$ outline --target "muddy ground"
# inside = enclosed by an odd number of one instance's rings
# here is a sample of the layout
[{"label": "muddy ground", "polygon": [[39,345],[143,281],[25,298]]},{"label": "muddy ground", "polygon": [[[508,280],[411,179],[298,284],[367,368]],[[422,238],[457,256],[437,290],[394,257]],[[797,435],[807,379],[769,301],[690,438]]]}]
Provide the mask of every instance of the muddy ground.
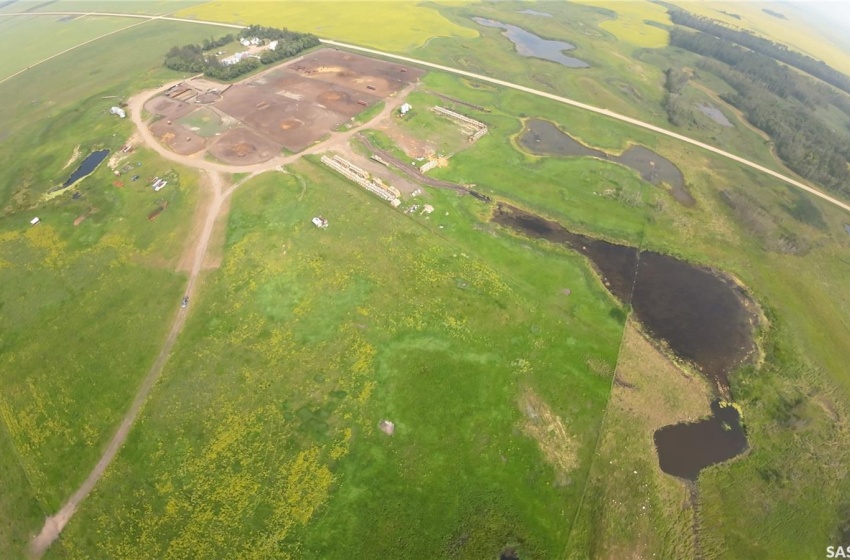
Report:
[{"label": "muddy ground", "polygon": [[145,103],[144,108],[150,113],[170,119],[177,119],[191,112],[195,108],[190,104],[163,96],[157,96]]},{"label": "muddy ground", "polygon": [[180,155],[190,155],[198,152],[202,150],[206,147],[206,142],[203,137],[175,122],[164,119],[162,119],[149,126],[151,130],[161,142]]},{"label": "muddy ground", "polygon": [[226,163],[242,165],[259,163],[267,161],[280,154],[280,146],[245,127],[240,126],[222,134],[209,148],[208,152],[216,158]]}]

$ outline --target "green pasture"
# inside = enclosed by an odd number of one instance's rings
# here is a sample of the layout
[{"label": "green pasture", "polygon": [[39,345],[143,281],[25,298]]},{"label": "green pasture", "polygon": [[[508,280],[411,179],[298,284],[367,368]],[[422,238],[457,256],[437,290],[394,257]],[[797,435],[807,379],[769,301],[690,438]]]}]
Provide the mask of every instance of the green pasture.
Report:
[{"label": "green pasture", "polygon": [[171,14],[179,10],[189,8],[201,2],[196,0],[63,0],[60,2],[11,2],[0,8],[0,13],[7,12],[48,12],[52,11],[107,12],[152,15],[164,15]]},{"label": "green pasture", "polygon": [[[0,47],[6,55],[0,59],[0,80],[54,55],[76,46],[84,42],[137,23],[142,20],[91,16],[71,18],[64,16],[13,16],[0,18]],[[74,58],[73,50],[68,57]]]},{"label": "green pasture", "polygon": [[[564,2],[540,4],[536,9],[552,14],[552,17],[538,17],[518,13],[530,5],[522,2],[470,3],[462,6],[440,6],[440,11],[448,18],[460,24],[474,26],[480,30],[481,37],[461,41],[436,38],[414,52],[414,56],[453,67],[498,78],[601,107],[668,128],[751,159],[784,173],[788,172],[772,153],[767,143],[743,123],[730,131],[718,126],[698,112],[692,125],[679,128],[669,123],[664,106],[664,70],[670,67],[695,67],[696,57],[671,47],[647,48],[618,40],[616,36],[598,27],[603,22],[610,22],[614,4],[608,9]],[[546,39],[566,41],[577,46],[569,54],[590,64],[590,68],[571,69],[549,61],[518,55],[512,42],[502,35],[502,30],[478,26],[471,18],[477,15],[517,26]],[[482,84],[476,88],[477,93],[491,90],[492,96],[479,95],[474,103],[489,107],[510,93]],[[722,94],[725,84],[709,74],[697,71],[697,81]],[[688,95],[698,102],[706,97],[704,93],[688,87]],[[626,6],[641,4],[622,2]]]},{"label": "green pasture", "polygon": [[[0,557],[19,558],[30,535],[39,529],[44,516],[53,513],[86,476],[129,405],[141,379],[151,365],[179,299],[185,275],[174,272],[196,203],[197,175],[167,163],[141,149],[126,160],[141,164],[138,183],[123,175],[124,188],[113,187],[114,178],[105,163],[75,189],[81,196],[75,200],[70,192],[47,203],[40,202],[41,194],[64,181],[90,151],[106,147],[115,153],[132,131],[132,124],[105,113],[114,101],[100,99],[105,95],[127,95],[139,85],[151,85],[175,75],[157,68],[168,43],[186,36],[187,27],[153,22],[79,48],[79,64],[68,65],[65,54],[0,85],[6,108],[0,115],[0,209],[0,377],[3,426],[0,445],[11,452],[0,453],[3,487],[0,514]],[[157,194],[144,186],[148,178],[168,174],[179,178]],[[148,213],[168,201],[168,208],[153,223],[147,220]],[[65,167],[78,145],[81,156]],[[32,228],[28,222],[37,215],[42,223]],[[129,55],[117,61],[111,57],[117,52]],[[85,220],[76,227],[72,222],[85,214]],[[80,71],[90,79],[79,80]]]},{"label": "green pasture", "polygon": [[[213,557],[240,550],[263,557],[270,552],[325,558],[418,556],[480,559],[514,545],[526,558],[548,558],[562,550],[584,479],[617,352],[622,324],[614,302],[577,256],[545,249],[527,251],[523,242],[501,232],[494,235],[470,227],[471,199],[458,200],[454,193],[435,193],[427,198],[438,210],[431,216],[408,217],[314,163],[300,163],[290,171],[299,177],[267,174],[244,185],[233,201],[222,268],[206,276],[192,319],[123,456],[72,524],[55,557],[118,556],[181,556],[182,550]],[[570,433],[574,470],[560,474],[543,459],[535,441],[523,433],[526,414],[521,403],[525,394],[537,395],[562,418]],[[319,213],[331,222],[327,230],[316,229],[308,220]],[[396,423],[392,438],[377,428],[383,418]],[[131,488],[121,482],[128,477],[138,482]],[[430,233],[441,224],[443,236]]]},{"label": "green pasture", "polygon": [[[431,104],[451,105],[422,90],[434,91],[486,107],[489,113],[458,105],[457,111],[487,123],[490,133],[430,173],[554,219],[575,231],[677,256],[733,274],[759,303],[767,319],[758,332],[763,362],[745,366],[732,377],[732,391],[743,412],[751,449],[743,457],[704,471],[693,491],[658,470],[650,435],[658,425],[707,413],[705,388],[643,339],[582,257],[545,242],[523,238],[489,223],[492,206],[451,191],[428,189],[413,202],[435,206],[433,214],[403,214],[307,157],[283,173],[266,173],[242,185],[231,202],[221,266],[202,275],[189,320],[126,445],[50,551],[47,558],[425,558],[494,558],[510,547],[522,558],[609,558],[632,554],[660,558],[818,558],[836,541],[850,505],[850,394],[847,281],[850,245],[846,213],[754,171],[676,141],[546,100],[431,72],[410,99],[416,113],[396,123],[401,132],[449,150],[460,136],[452,123],[427,111]],[[106,114],[111,104],[179,76],[160,65],[168,48],[226,32],[213,27],[154,21],[104,38],[29,70],[0,87],[0,363],[0,558],[23,558],[25,544],[91,470],[155,357],[182,294],[186,273],[175,271],[198,199],[198,175],[142,149],[129,156],[141,179],[115,178],[105,164],[68,194],[44,203],[40,195],[63,180],[92,149],[120,149],[133,125]],[[693,67],[693,58],[674,49],[645,49],[615,40],[606,10],[558,2],[537,7],[553,18],[522,16],[526,3],[406,6],[405,17],[426,11],[454,38],[433,38],[413,54],[583,100],[665,126],[662,70],[673,65]],[[626,167],[589,158],[538,158],[519,149],[515,139],[528,118],[546,118],[586,144],[614,153],[640,143],[679,165],[697,204],[688,209]],[[519,56],[498,30],[478,27],[468,19],[477,14],[578,45],[572,54],[593,64],[579,71]],[[689,134],[781,170],[755,133],[727,114],[736,126],[723,130],[697,117]],[[173,4],[97,3],[103,9],[160,12]],[[150,177],[174,177],[163,192],[145,188]],[[385,133],[367,131],[380,146],[401,153]],[[83,9],[91,3],[69,1],[37,9]],[[705,91],[688,86],[689,103],[713,98]],[[724,86],[708,75],[697,82],[719,94]],[[23,23],[47,29],[60,24],[50,17]],[[330,220],[326,231],[309,223],[318,214]],[[395,423],[392,437],[378,429],[382,419]],[[615,368],[634,389],[612,383]],[[78,145],[81,158],[64,167]],[[168,203],[154,222],[146,216]]]},{"label": "green pasture", "polygon": [[[734,391],[743,406],[753,449],[746,458],[709,470],[701,480],[698,516],[706,553],[762,557],[790,557],[802,549],[818,555],[827,541],[836,537],[847,486],[847,463],[846,440],[847,397],[850,381],[842,364],[850,357],[843,341],[850,302],[838,295],[847,275],[846,255],[850,240],[843,228],[848,216],[793,189],[698,150],[606,124],[571,109],[546,102],[506,96],[487,105],[483,94],[464,87],[460,80],[429,76],[431,86],[439,79],[442,92],[491,107],[491,132],[472,148],[453,157],[449,167],[435,170],[433,174],[462,183],[476,178],[478,190],[497,197],[509,199],[587,233],[672,254],[727,271],[739,277],[770,315],[761,335],[767,358],[761,369],[745,368],[734,379]],[[698,206],[682,208],[660,189],[643,183],[636,175],[613,164],[586,158],[534,158],[494,139],[520,131],[520,120],[507,116],[508,108],[525,116],[545,116],[588,143],[618,152],[630,139],[651,147],[681,167]],[[587,527],[591,538],[580,528],[568,551],[577,558],[585,554],[582,541],[596,551],[609,548],[631,551],[637,543],[628,540],[629,531],[594,532],[604,518],[619,510],[602,509],[581,514],[578,527]],[[629,207],[590,192],[614,181],[642,192],[642,203]],[[720,200],[720,191],[740,192],[749,205],[745,215],[759,216],[759,222],[745,221]],[[794,238],[804,250],[794,255],[775,250],[772,237]],[[677,525],[681,531],[687,526],[673,520],[654,529],[668,544],[687,537],[668,534]],[[602,460],[598,462],[599,480],[618,480]],[[739,549],[740,540],[758,536],[758,545]],[[611,435],[632,441],[632,434]],[[644,487],[626,486],[636,492],[645,492]],[[760,496],[757,502],[750,501],[751,491]],[[815,496],[829,507],[817,507]]]}]

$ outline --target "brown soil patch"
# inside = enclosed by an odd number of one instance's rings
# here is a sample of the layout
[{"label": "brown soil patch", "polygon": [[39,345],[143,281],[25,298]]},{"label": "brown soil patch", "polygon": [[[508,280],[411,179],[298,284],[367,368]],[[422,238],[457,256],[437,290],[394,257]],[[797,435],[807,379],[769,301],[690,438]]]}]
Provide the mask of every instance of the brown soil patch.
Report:
[{"label": "brown soil patch", "polygon": [[170,119],[174,119],[179,118],[187,114],[193,110],[193,106],[184,102],[163,96],[159,96],[151,99],[144,106],[145,110],[151,113]]},{"label": "brown soil patch", "polygon": [[342,98],[342,94],[338,92],[333,91],[325,93],[319,96],[319,99],[323,101],[337,101]]},{"label": "brown soil patch", "polygon": [[244,165],[267,161],[280,154],[280,147],[276,144],[243,127],[238,127],[223,134],[210,146],[209,153],[224,163]]},{"label": "brown soil patch", "polygon": [[397,146],[402,149],[407,156],[411,158],[417,158],[424,157],[429,158],[436,153],[435,147],[423,140],[417,139],[406,134],[401,130],[397,124],[388,119],[385,124],[375,127],[390,137]]},{"label": "brown soil patch", "polygon": [[280,122],[280,130],[290,130],[300,128],[303,123],[299,121],[292,119],[291,119]]},{"label": "brown soil patch", "polygon": [[152,124],[150,129],[161,141],[175,152],[181,155],[188,155],[196,153],[201,150],[206,146],[206,142],[204,138],[180,124],[172,121],[169,125],[169,120],[163,119]]},{"label": "brown soil patch", "polygon": [[522,427],[524,432],[536,441],[546,461],[555,468],[558,479],[563,481],[567,476],[577,465],[577,443],[566,427],[563,420],[553,412],[543,399],[529,388],[520,398],[519,407],[525,419]]},{"label": "brown soil patch", "polygon": [[[423,70],[353,54],[347,54],[331,49],[322,49],[306,56],[290,67],[303,75],[318,80],[346,87],[361,93],[371,93],[383,98],[398,92],[407,85],[416,81],[424,74]],[[367,89],[368,85],[376,89]]]}]

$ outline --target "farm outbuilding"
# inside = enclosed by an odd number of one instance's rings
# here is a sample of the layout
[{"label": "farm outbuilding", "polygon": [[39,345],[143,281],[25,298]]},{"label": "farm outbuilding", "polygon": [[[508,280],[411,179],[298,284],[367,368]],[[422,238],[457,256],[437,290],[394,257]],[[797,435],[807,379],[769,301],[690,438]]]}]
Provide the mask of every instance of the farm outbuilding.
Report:
[{"label": "farm outbuilding", "polygon": [[110,110],[110,114],[116,115],[123,119],[127,116],[125,112],[122,108],[115,106],[113,106]]}]

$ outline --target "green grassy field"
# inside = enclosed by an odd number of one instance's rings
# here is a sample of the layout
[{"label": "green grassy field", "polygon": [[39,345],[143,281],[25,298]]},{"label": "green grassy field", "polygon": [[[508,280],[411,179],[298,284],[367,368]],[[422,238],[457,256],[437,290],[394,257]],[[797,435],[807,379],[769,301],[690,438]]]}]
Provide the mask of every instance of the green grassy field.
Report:
[{"label": "green grassy field", "polygon": [[[615,35],[600,29],[600,25],[611,20],[611,10],[570,3],[548,3],[541,10],[551,13],[552,17],[537,17],[519,13],[527,4],[519,2],[499,2],[456,6],[440,6],[441,13],[458,24],[477,25],[469,18],[479,16],[519,26],[544,38],[566,41],[578,46],[569,54],[590,64],[591,68],[567,69],[555,63],[534,58],[517,56],[514,45],[496,29],[480,27],[481,37],[461,42],[448,39],[436,38],[413,53],[416,57],[517,83],[608,109],[686,134],[709,144],[733,148],[736,153],[784,173],[792,173],[770,153],[770,147],[744,124],[736,125],[736,130],[727,131],[696,114],[697,123],[687,127],[677,127],[669,123],[664,106],[664,70],[670,67],[694,67],[696,58],[670,47],[655,49],[641,47],[617,39]],[[705,72],[699,72],[696,82],[714,88],[718,80]],[[692,96],[695,102],[705,100],[705,94],[694,90]],[[630,2],[618,3],[611,6],[631,7]],[[480,86],[476,91],[483,93],[488,86]],[[721,110],[728,110],[728,105],[720,103]]]},{"label": "green grassy field", "polygon": [[666,46],[669,38],[667,33],[661,26],[652,24],[670,25],[671,21],[664,7],[646,0],[634,1],[623,1],[614,3],[596,0],[581,0],[581,4],[600,8],[614,12],[614,19],[599,24],[600,29],[610,32],[619,40],[638,47],[657,48]]},{"label": "green grassy field", "polygon": [[[115,100],[101,100],[102,95],[122,95],[175,74],[157,68],[168,45],[188,36],[186,27],[152,22],[80,48],[74,65],[61,56],[0,85],[6,109],[0,115],[0,209],[0,364],[0,406],[4,425],[0,435],[3,488],[0,508],[0,558],[19,558],[31,532],[37,531],[45,515],[52,514],[90,470],[134,395],[138,382],[150,366],[181,293],[184,274],[174,272],[196,200],[197,179],[194,174],[167,164],[143,150],[132,155],[143,180],[117,188],[105,164],[79,185],[80,199],[63,196],[48,204],[38,204],[39,197],[51,187],[62,183],[81,160],[63,169],[78,145],[82,156],[97,148],[118,149],[129,135],[133,125],[104,113]],[[144,179],[174,170],[181,179],[158,194],[144,188]],[[169,208],[152,223],[146,215],[166,200]],[[28,223],[34,215],[43,221],[33,229]],[[88,217],[75,228],[73,221],[84,214]],[[41,20],[48,30],[51,18]]]},{"label": "green grassy field", "polygon": [[[705,414],[708,396],[700,378],[687,377],[638,333],[583,259],[557,246],[518,237],[488,223],[490,208],[473,198],[427,188],[420,201],[435,206],[434,214],[403,215],[310,159],[245,183],[232,200],[220,268],[204,273],[188,322],[124,449],[50,551],[47,558],[289,557],[294,558],[492,558],[512,547],[524,558],[696,557],[713,558],[821,558],[845,519],[850,491],[850,394],[847,281],[848,215],[754,172],[671,140],[524,94],[430,72],[423,80],[424,88],[490,108],[489,114],[458,106],[459,111],[487,123],[490,133],[431,173],[557,220],[573,230],[678,256],[735,274],[764,308],[769,323],[759,332],[764,364],[744,367],[732,377],[734,396],[742,407],[751,447],[746,456],[704,471],[693,492],[658,469],[650,434],[660,425]],[[153,360],[182,293],[185,274],[175,270],[199,196],[197,175],[141,150],[131,156],[144,179],[118,188],[105,165],[80,185],[81,197],[39,202],[40,195],[63,180],[75,165],[62,169],[75,149],[119,148],[132,131],[132,124],[104,114],[114,100],[178,76],[160,66],[168,47],[208,38],[213,28],[155,21],[104,39],[24,73],[0,87],[6,110],[0,118],[0,558],[21,558],[26,541],[90,471]],[[664,65],[693,62],[670,49],[652,51],[621,44],[596,26],[608,17],[593,8],[551,4],[552,20],[515,14],[525,3],[416,7],[466,26],[469,14],[487,16],[580,45],[575,55],[595,64],[582,74],[520,57],[495,29],[474,40],[433,39],[418,54],[582,99],[663,124],[661,76]],[[588,144],[616,153],[635,143],[650,147],[681,167],[697,205],[687,209],[622,166],[592,159],[541,158],[522,152],[514,142],[525,118],[546,118]],[[417,113],[395,124],[402,133],[446,147],[456,140],[452,126],[426,110],[436,98],[420,91],[410,98]],[[703,123],[692,130],[765,163],[771,156],[748,129],[718,130]],[[143,180],[168,173],[180,178],[158,194],[142,187]],[[328,230],[315,229],[308,220],[319,213],[331,221]],[[151,223],[146,215],[167,200],[169,208]],[[630,193],[621,199],[594,194],[610,188]],[[396,424],[391,437],[377,427],[384,418]],[[375,132],[373,139],[393,149],[388,135]],[[689,92],[695,102],[711,97],[701,90]]]},{"label": "green grassy field", "polygon": [[472,38],[477,36],[477,32],[467,26],[456,25],[443,17],[431,6],[407,0],[393,2],[377,1],[366,4],[348,0],[322,2],[320,10],[315,3],[296,0],[271,5],[265,2],[247,1],[237,3],[229,2],[210,2],[180,10],[175,16],[248,25],[255,23],[271,26],[286,27],[314,33],[323,38],[331,38],[390,51],[405,51],[420,46],[435,37]]},{"label": "green grassy field", "polygon": [[[15,56],[4,56],[0,62],[0,80],[43,60],[77,45],[83,42],[137,23],[135,20],[92,16],[64,21],[62,16],[45,17],[23,16],[0,17],[0,42],[6,48],[15,52]],[[49,36],[49,41],[33,39],[33,38]]]},{"label": "green grassy field", "polygon": [[165,15],[199,4],[201,0],[62,0],[61,3],[53,2],[31,2],[27,3],[19,2],[11,2],[0,8],[0,13],[67,11],[94,12],[109,12],[154,15]]},{"label": "green grassy field", "polygon": [[[63,552],[72,557],[180,556],[183,550],[214,557],[236,550],[327,558],[425,556],[473,558],[498,554],[504,546],[519,546],[526,558],[547,558],[563,548],[609,386],[622,325],[611,310],[618,307],[575,255],[550,256],[548,251],[529,251],[508,235],[490,236],[472,228],[466,218],[475,203],[438,192],[429,201],[438,208],[433,217],[409,218],[310,162],[295,167],[306,188],[293,176],[266,175],[245,185],[233,201],[223,267],[208,277],[191,323],[124,456],[72,526]],[[570,439],[561,450],[572,467],[561,472],[545,462],[533,438],[522,433],[528,420],[522,404],[532,396],[535,407],[551,409],[566,424]],[[316,230],[308,219],[319,212],[331,222],[327,231]],[[396,423],[396,433],[390,438],[377,429],[378,422],[386,418]],[[128,477],[140,482],[134,489],[121,483]],[[566,285],[574,291],[569,300],[559,291]],[[90,535],[92,523],[101,526],[101,536]],[[444,226],[440,237],[430,232],[437,224]]]}]

